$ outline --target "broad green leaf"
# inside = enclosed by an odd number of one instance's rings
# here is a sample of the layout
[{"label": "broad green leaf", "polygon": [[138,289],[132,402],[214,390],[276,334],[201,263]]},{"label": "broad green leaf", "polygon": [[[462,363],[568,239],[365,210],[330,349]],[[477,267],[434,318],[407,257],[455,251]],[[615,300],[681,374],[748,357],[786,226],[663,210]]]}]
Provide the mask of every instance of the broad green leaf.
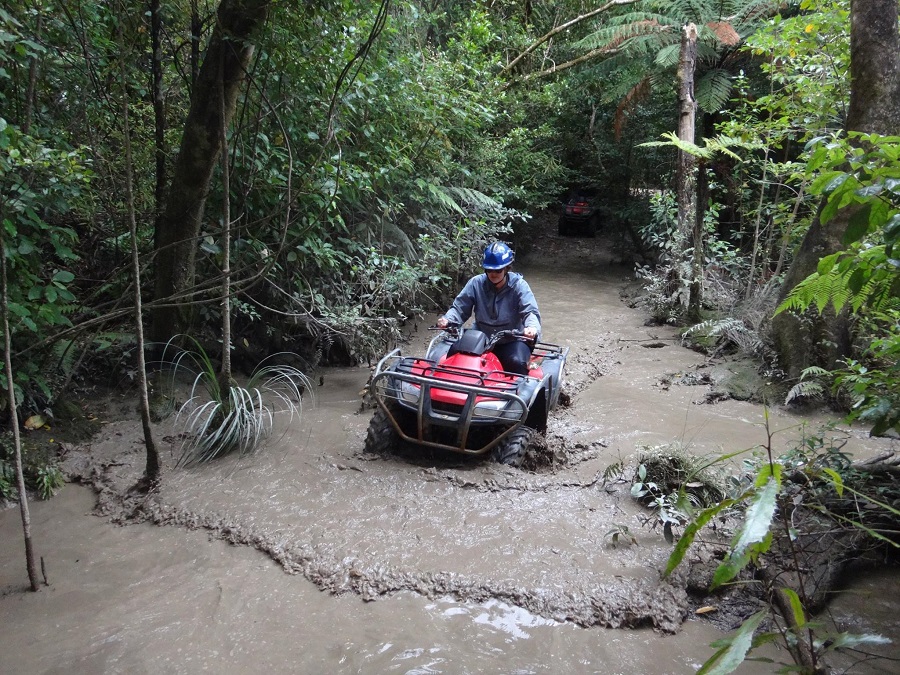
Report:
[{"label": "broad green leaf", "polygon": [[751,560],[751,555],[748,553],[738,553],[734,551],[716,568],[710,586],[710,592],[735,578],[738,574]]},{"label": "broad green leaf", "polygon": [[753,502],[747,510],[744,523],[737,541],[734,547],[735,552],[740,554],[747,550],[751,545],[762,541],[768,533],[775,510],[778,491],[778,484],[774,479],[770,479],[763,489],[757,495]]},{"label": "broad green leaf", "polygon": [[793,589],[787,588],[781,588],[780,591],[788,598],[793,615],[795,625],[794,628],[797,629],[804,627],[806,624],[805,612],[798,595]]},{"label": "broad green leaf", "polygon": [[809,189],[812,194],[819,194],[824,191],[826,191],[826,187],[834,183],[838,178],[843,177],[841,182],[846,179],[846,173],[839,171],[826,171],[819,175],[812,183]]},{"label": "broad green leaf", "polygon": [[687,525],[683,533],[670,556],[663,574],[664,577],[669,575],[680,563],[699,530],[721,511],[734,505],[735,501],[732,499],[726,499],[716,505],[701,512],[694,521]]},{"label": "broad green leaf", "polygon": [[875,183],[877,184],[870,185],[860,188],[856,190],[856,194],[862,197],[873,197],[879,195],[884,190],[885,186],[883,183]]},{"label": "broad green leaf", "polygon": [[697,671],[697,675],[726,675],[733,672],[743,663],[753,643],[753,635],[760,624],[768,615],[767,610],[761,610],[744,621],[732,638],[729,646],[718,652]]},{"label": "broad green leaf", "polygon": [[870,216],[872,212],[872,202],[864,204],[851,215],[847,229],[844,234],[843,239],[844,247],[863,238],[869,230],[870,222]]},{"label": "broad green leaf", "polygon": [[868,271],[860,268],[855,270],[851,275],[847,283],[848,287],[854,294],[858,294],[862,289],[869,276]]},{"label": "broad green leaf", "polygon": [[892,640],[884,636],[873,634],[857,634],[842,633],[829,636],[828,645],[825,651],[831,651],[842,648],[853,647],[866,644],[873,644],[880,645],[891,644]]},{"label": "broad green leaf", "polygon": [[59,270],[53,275],[53,280],[62,283],[69,283],[73,281],[75,277],[74,274],[69,271],[65,270]]},{"label": "broad green leaf", "polygon": [[817,266],[817,272],[819,275],[824,276],[828,274],[834,266],[836,262],[841,255],[841,251],[821,258]]},{"label": "broad green leaf", "polygon": [[765,485],[769,478],[774,478],[778,486],[780,487],[782,474],[782,465],[776,462],[771,464],[764,464],[760,469],[755,481],[755,487],[760,488]]},{"label": "broad green leaf", "polygon": [[831,468],[826,467],[822,469],[831,479],[831,481],[834,486],[837,493],[838,497],[843,497],[843,481],[841,475]]}]

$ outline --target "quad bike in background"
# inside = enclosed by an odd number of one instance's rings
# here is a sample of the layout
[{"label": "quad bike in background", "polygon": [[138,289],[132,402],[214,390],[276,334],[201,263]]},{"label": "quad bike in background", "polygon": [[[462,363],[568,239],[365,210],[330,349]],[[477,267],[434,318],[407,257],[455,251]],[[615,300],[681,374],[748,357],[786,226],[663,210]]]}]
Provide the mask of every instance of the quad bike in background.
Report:
[{"label": "quad bike in background", "polygon": [[600,225],[600,213],[594,198],[583,193],[577,192],[572,195],[562,204],[558,222],[558,235],[565,236],[575,233],[582,233],[589,237],[595,237]]},{"label": "quad bike in background", "polygon": [[379,453],[389,452],[400,444],[451,451],[471,455],[491,454],[493,459],[506,465],[521,466],[534,433],[546,431],[548,414],[558,403],[568,348],[537,341],[530,360],[528,376],[504,371],[492,348],[503,340],[525,339],[521,331],[500,331],[489,338],[478,330],[449,326],[432,339],[424,357],[402,356],[399,349],[390,352],[377,365],[369,386],[376,408],[369,426],[365,443],[365,451]]}]

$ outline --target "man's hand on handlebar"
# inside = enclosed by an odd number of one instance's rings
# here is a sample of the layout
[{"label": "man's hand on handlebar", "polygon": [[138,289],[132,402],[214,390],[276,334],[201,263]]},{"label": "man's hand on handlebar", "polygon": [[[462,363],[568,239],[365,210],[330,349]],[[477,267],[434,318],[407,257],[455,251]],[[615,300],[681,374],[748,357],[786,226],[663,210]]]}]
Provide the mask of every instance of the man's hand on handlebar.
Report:
[{"label": "man's hand on handlebar", "polygon": [[533,327],[525,327],[523,331],[524,337],[529,340],[534,340],[537,335],[537,330]]},{"label": "man's hand on handlebar", "polygon": [[450,323],[446,317],[442,316],[437,319],[436,324],[438,328],[444,329],[448,327]]}]

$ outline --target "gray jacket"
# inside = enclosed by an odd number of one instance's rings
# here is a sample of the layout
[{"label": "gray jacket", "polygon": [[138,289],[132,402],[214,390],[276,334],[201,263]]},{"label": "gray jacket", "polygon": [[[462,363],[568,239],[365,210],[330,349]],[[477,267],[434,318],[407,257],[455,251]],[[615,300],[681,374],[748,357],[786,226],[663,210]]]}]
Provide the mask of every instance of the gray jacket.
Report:
[{"label": "gray jacket", "polygon": [[535,328],[540,339],[541,323],[540,314],[534,294],[520,273],[509,272],[505,286],[498,292],[485,274],[476,275],[469,280],[454,300],[450,308],[444,316],[450,323],[463,324],[471,315],[474,309],[475,322],[472,326],[490,336],[500,330],[522,330],[527,327]]}]

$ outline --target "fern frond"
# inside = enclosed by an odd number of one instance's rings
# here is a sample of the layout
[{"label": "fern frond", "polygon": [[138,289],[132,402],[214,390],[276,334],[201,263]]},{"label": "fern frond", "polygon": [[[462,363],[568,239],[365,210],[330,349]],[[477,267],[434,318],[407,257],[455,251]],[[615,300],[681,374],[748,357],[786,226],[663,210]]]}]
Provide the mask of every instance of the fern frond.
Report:
[{"label": "fern frond", "polygon": [[701,335],[718,339],[733,344],[742,352],[750,354],[757,354],[763,349],[764,344],[757,332],[750,328],[741,320],[731,317],[722,319],[711,319],[695,325],[684,331],[683,336],[688,337],[692,335]]},{"label": "fern frond", "polygon": [[785,405],[789,404],[792,402],[804,399],[819,399],[824,395],[825,388],[821,382],[814,380],[802,380],[792,387],[786,395],[785,401]]},{"label": "fern frond", "polygon": [[654,60],[656,65],[662,68],[669,68],[675,66],[679,62],[680,45],[676,44],[671,44],[658,51]]},{"label": "fern frond", "polygon": [[470,188],[449,186],[442,188],[450,195],[456,198],[457,202],[461,203],[473,210],[481,212],[485,211],[492,212],[502,209],[502,204],[498,201],[480,191]]},{"label": "fern frond", "polygon": [[584,49],[589,50],[603,48],[626,50],[637,44],[661,33],[669,32],[677,35],[680,22],[674,21],[669,17],[663,15],[643,12],[632,12],[613,18],[605,25],[576,42],[572,46],[577,49]]},{"label": "fern frond", "polygon": [[707,112],[712,113],[722,110],[729,99],[732,89],[732,79],[730,73],[721,69],[714,69],[703,75],[696,83],[696,96],[698,105]]}]

